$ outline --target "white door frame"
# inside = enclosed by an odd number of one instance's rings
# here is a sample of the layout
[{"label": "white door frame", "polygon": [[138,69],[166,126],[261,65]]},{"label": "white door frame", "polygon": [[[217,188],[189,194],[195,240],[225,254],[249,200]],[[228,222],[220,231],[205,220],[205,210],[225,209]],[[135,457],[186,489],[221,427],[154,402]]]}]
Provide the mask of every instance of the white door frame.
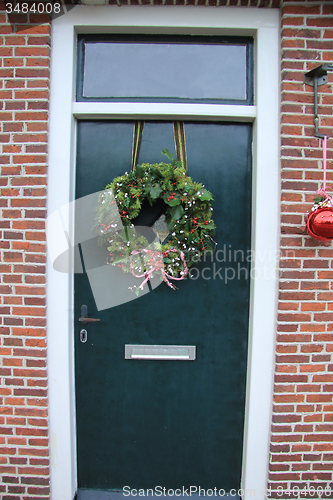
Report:
[{"label": "white door frame", "polygon": [[[49,214],[74,199],[76,119],[90,118],[175,118],[180,119],[188,117],[224,121],[230,120],[252,122],[254,127],[253,176],[253,206],[252,245],[256,260],[252,266],[256,269],[256,277],[251,281],[248,365],[242,479],[245,500],[264,500],[267,481],[274,362],[277,298],[277,281],[275,274],[278,263],[279,201],[279,11],[274,9],[186,6],[142,6],[138,7],[116,6],[78,6],[52,22],[51,90],[50,103],[48,205]],[[123,103],[75,103],[76,33],[116,33],[189,33],[243,36],[253,36],[255,43],[255,106],[234,105]],[[48,259],[47,273],[49,405],[51,460],[51,500],[72,500],[76,490],[76,446],[74,388],[73,300],[73,280],[71,275],[59,273],[53,269],[51,259]]]}]

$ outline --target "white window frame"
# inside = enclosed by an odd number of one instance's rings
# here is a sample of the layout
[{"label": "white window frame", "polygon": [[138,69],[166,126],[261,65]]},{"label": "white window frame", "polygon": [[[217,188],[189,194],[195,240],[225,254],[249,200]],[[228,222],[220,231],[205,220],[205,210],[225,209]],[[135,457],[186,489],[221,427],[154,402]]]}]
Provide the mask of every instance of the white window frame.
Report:
[{"label": "white window frame", "polygon": [[[245,500],[264,500],[268,471],[277,301],[277,281],[275,274],[277,265],[279,222],[279,11],[274,9],[186,6],[143,6],[137,7],[121,6],[78,6],[52,22],[52,32],[48,197],[48,214],[74,199],[76,133],[77,119],[117,119],[122,118],[137,119],[189,119],[253,122],[253,200],[252,247],[256,256],[254,266],[259,276],[251,281],[248,365],[242,474],[242,486]],[[75,102],[76,37],[78,33],[136,33],[209,34],[235,36],[254,36],[255,102],[253,106],[174,103],[123,103]],[[76,490],[76,451],[73,324],[73,276],[55,272],[49,258],[47,269],[49,413],[51,460],[51,500],[72,500]]]}]

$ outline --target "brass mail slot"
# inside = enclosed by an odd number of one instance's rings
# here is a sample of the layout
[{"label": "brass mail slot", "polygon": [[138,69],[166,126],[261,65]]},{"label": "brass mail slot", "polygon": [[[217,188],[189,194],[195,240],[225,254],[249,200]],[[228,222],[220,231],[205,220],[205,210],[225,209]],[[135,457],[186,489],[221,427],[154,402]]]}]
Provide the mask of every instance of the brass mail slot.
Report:
[{"label": "brass mail slot", "polygon": [[165,345],[139,345],[125,344],[125,359],[129,359],[154,360],[180,360],[184,361],[189,360],[196,360],[196,346]]}]

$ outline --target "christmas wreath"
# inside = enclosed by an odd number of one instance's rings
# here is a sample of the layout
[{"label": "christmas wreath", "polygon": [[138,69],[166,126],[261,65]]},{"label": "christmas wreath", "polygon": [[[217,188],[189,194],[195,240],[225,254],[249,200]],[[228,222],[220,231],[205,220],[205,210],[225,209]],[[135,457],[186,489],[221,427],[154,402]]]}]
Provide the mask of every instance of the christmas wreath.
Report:
[{"label": "christmas wreath", "polygon": [[[154,272],[160,272],[162,277],[170,287],[174,288],[169,279],[184,279],[190,267],[197,262],[204,251],[213,250],[216,244],[212,238],[215,228],[212,218],[212,194],[200,183],[195,182],[188,176],[182,162],[174,160],[169,150],[161,151],[169,158],[170,163],[149,164],[145,163],[136,166],[132,171],[114,179],[100,196],[96,218],[99,231],[100,243],[107,246],[109,254],[109,263],[120,266],[124,272],[131,272],[136,277],[144,277],[139,289],[152,277]],[[118,231],[110,216],[110,204],[116,203],[123,227]],[[154,237],[140,230],[152,225]],[[105,193],[112,191],[112,201],[108,202]],[[152,213],[154,219],[148,220]],[[116,229],[109,233],[111,227]]]}]

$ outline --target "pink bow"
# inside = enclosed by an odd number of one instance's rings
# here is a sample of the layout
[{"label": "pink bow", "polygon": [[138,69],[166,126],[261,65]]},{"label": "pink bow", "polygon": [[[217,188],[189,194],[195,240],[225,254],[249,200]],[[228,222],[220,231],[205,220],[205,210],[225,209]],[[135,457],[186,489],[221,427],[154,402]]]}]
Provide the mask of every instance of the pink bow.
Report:
[{"label": "pink bow", "polygon": [[323,186],[318,189],[317,194],[325,198],[324,202],[329,201],[333,202],[333,200],[331,196],[327,194],[326,190],[328,189],[327,186],[326,173],[327,175],[327,136],[325,135],[323,139],[323,169],[324,173]]},{"label": "pink bow", "polygon": [[139,251],[132,251],[130,255],[138,255],[144,252],[149,256],[148,261],[144,264],[150,266],[148,270],[142,274],[139,275],[134,272],[132,260],[130,268],[132,273],[134,277],[138,278],[145,277],[141,284],[139,287],[141,290],[148,281],[152,276],[155,271],[160,271],[164,280],[170,288],[175,289],[175,286],[171,283],[170,283],[169,279],[176,280],[183,280],[188,272],[184,253],[180,250],[176,249],[171,249],[163,252],[163,256],[164,255],[170,252],[179,252],[184,266],[184,270],[182,276],[178,278],[168,274],[164,269],[164,265],[162,256],[159,251],[153,251],[148,249],[144,249]]}]

